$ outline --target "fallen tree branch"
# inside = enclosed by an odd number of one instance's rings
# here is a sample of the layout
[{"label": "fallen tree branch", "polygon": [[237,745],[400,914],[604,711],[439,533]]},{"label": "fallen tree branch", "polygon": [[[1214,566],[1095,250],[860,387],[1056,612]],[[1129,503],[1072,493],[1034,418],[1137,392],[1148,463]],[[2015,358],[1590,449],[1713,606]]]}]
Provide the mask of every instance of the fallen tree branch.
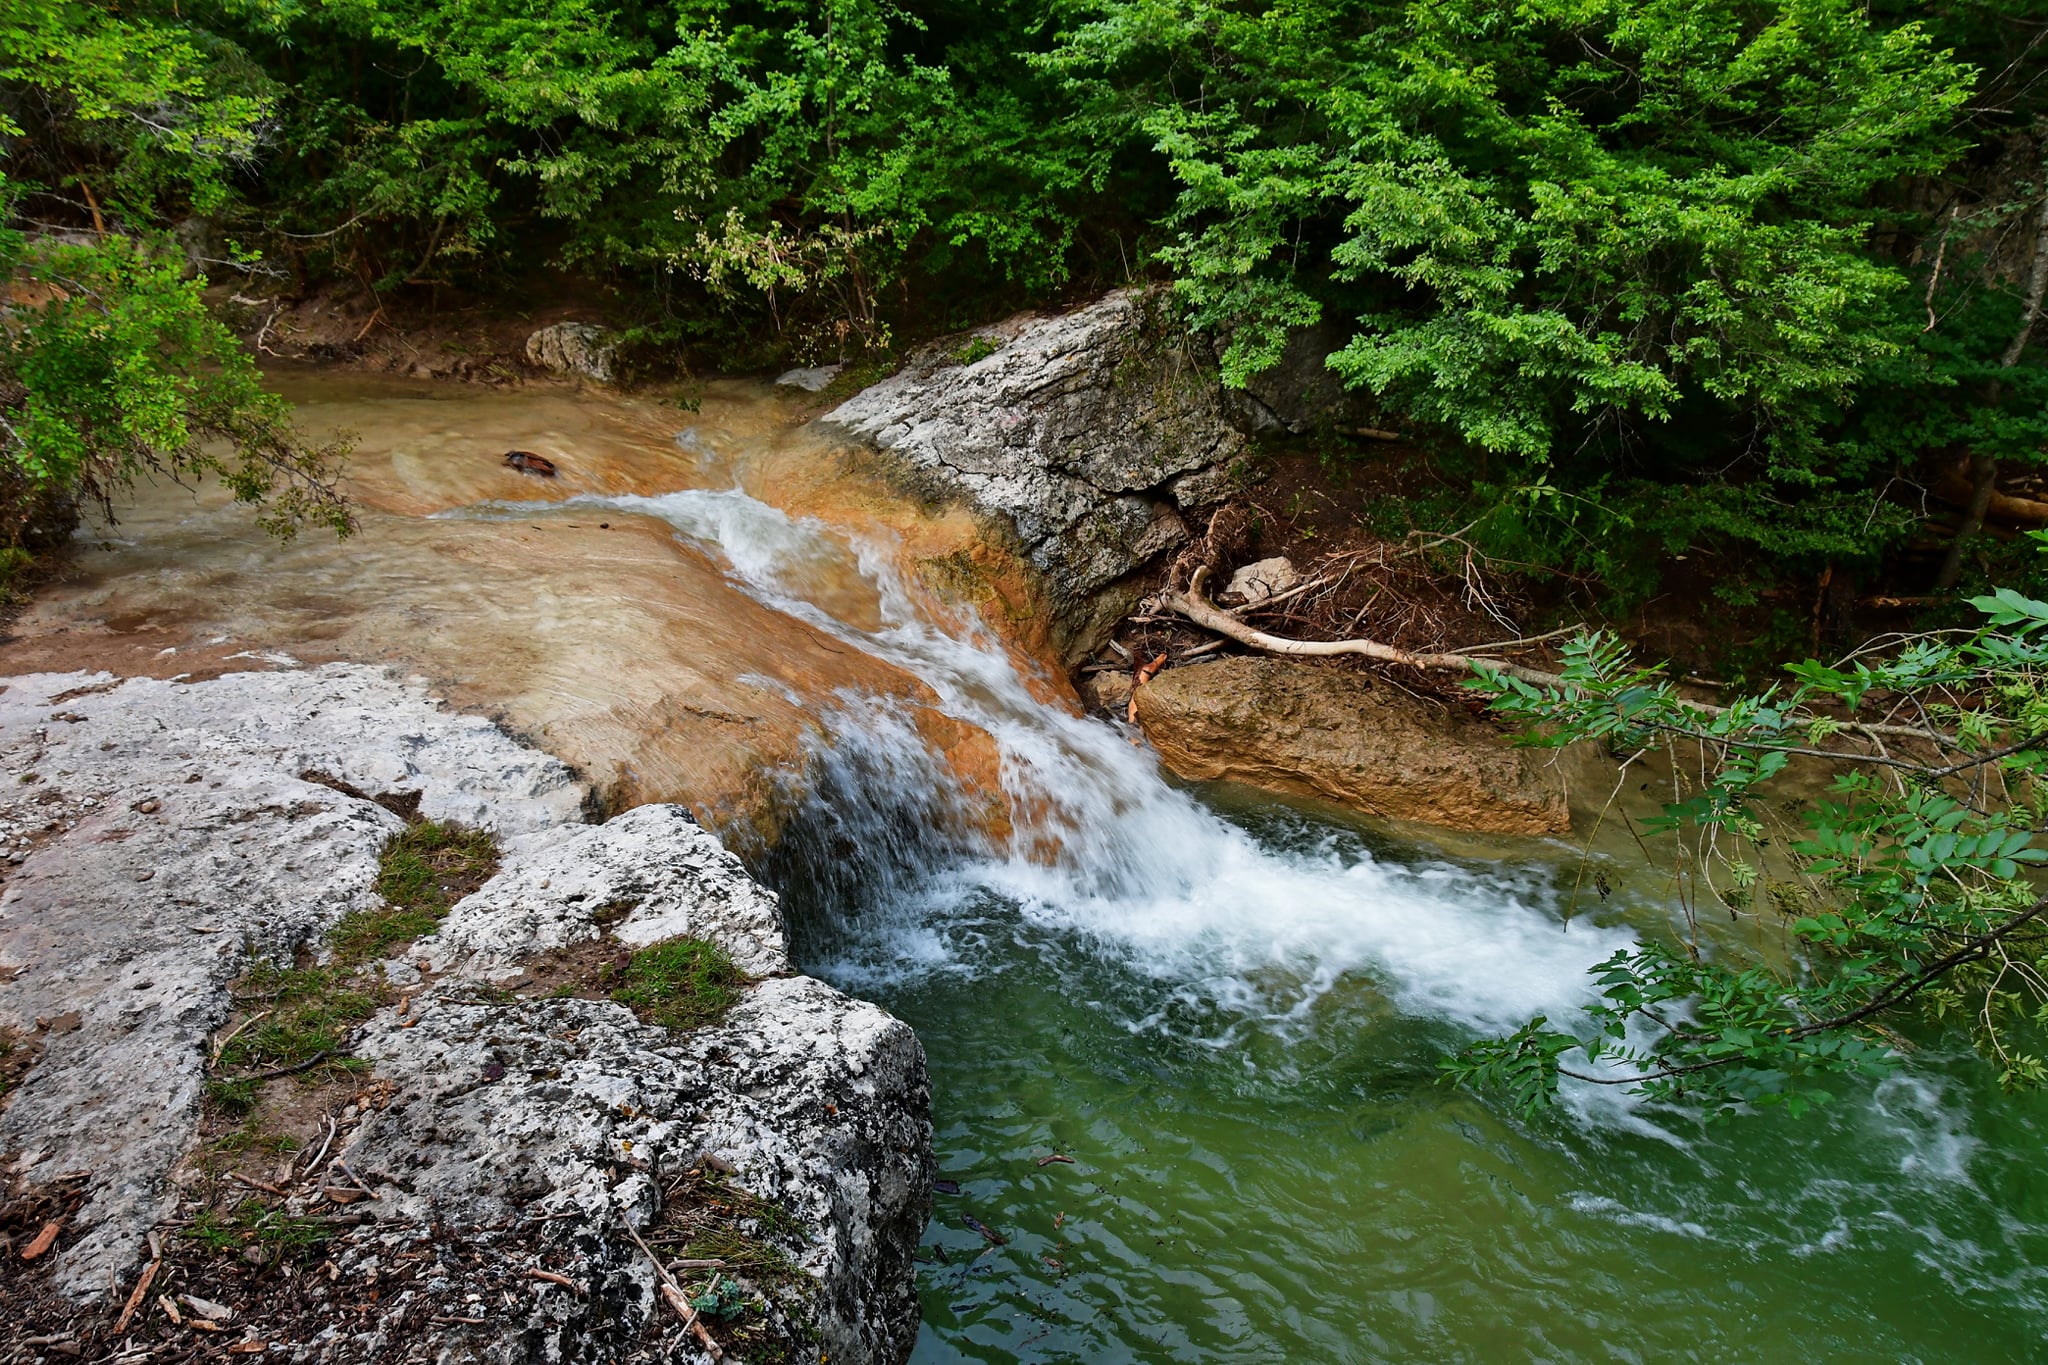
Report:
[{"label": "fallen tree branch", "polygon": [[1566,687],[1563,677],[1506,661],[1450,653],[1416,653],[1372,640],[1304,641],[1271,635],[1256,629],[1210,603],[1203,592],[1208,573],[1206,565],[1194,570],[1187,593],[1165,592],[1154,599],[1157,609],[1175,613],[1217,634],[1265,652],[1292,656],[1323,657],[1352,654],[1427,671],[1472,672],[1478,664],[1488,666],[1537,686]]},{"label": "fallen tree branch", "polygon": [[[1475,672],[1481,665],[1536,686],[1570,690],[1572,686],[1560,675],[1481,655],[1445,652],[1419,653],[1363,638],[1334,641],[1306,641],[1272,635],[1256,629],[1210,603],[1203,592],[1208,570],[1204,565],[1193,572],[1186,594],[1164,591],[1141,606],[1141,613],[1164,613],[1149,619],[1180,617],[1235,642],[1269,653],[1298,657],[1356,655],[1426,671]],[[1910,726],[1839,721],[1840,731],[1872,738],[1887,737],[1925,741],[1960,751],[1957,737]],[[1689,701],[1685,705],[1706,715],[1726,715],[1729,708]],[[1942,771],[1944,776],[1985,761],[1981,757]],[[1864,757],[1853,753],[1829,755],[1854,762]],[[1694,738],[1715,739],[1719,737],[1701,735]],[[1146,614],[1131,619],[1148,620]]]}]

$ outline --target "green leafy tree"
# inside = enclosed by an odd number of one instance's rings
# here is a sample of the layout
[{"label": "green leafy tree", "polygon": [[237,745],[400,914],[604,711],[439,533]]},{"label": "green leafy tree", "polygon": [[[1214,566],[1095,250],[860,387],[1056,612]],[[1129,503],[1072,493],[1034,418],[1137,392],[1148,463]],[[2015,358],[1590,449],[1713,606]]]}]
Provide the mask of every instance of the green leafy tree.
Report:
[{"label": "green leafy tree", "polygon": [[1945,168],[1969,140],[1957,122],[1975,74],[1916,22],[1877,18],[1850,0],[1546,0],[1506,7],[1475,0],[1277,4],[1255,10],[1212,0],[1116,0],[1077,6],[1050,64],[1092,108],[1149,138],[1178,185],[1163,250],[1197,323],[1222,335],[1225,381],[1238,383],[1277,360],[1289,329],[1330,315],[1356,328],[1329,365],[1412,421],[1504,458],[1522,485],[1544,481],[1613,506],[1612,531],[1652,530],[1677,549],[1703,533],[1768,545],[1774,554],[1866,554],[1906,523],[1875,504],[1876,473],[1895,452],[1841,439],[1841,423],[1865,383],[1913,348],[1902,302],[1909,274],[1873,248],[1889,187]]},{"label": "green leafy tree", "polygon": [[[1670,681],[1635,664],[1611,636],[1580,637],[1568,650],[1560,684],[1542,686],[1482,668],[1475,685],[1499,694],[1492,708],[1545,745],[1593,739],[1635,763],[1660,750],[1697,779],[1648,826],[1676,840],[1693,888],[1679,933],[1619,952],[1594,969],[1601,999],[1577,1020],[1536,1019],[1508,1038],[1484,1041],[1445,1065],[1452,1077],[1501,1088],[1530,1108],[1549,1102],[1563,1077],[1720,1106],[1784,1104],[1795,1108],[1827,1099],[1830,1078],[1878,1073],[1896,1065],[1899,1034],[1919,1022],[1962,1027],[2009,1087],[2043,1083],[2042,1026],[2048,1023],[2048,906],[2035,871],[2048,857],[2037,841],[2048,824],[2048,604],[2003,589],[1974,601],[1981,628],[1914,639],[1834,665],[1795,664],[1789,684],[1715,708],[1684,700]],[[1825,799],[1805,799],[1793,784],[1798,763],[1834,776]],[[1753,926],[1745,946],[1709,930],[1708,916]]]},{"label": "green leafy tree", "polygon": [[0,18],[0,272],[9,290],[0,325],[0,527],[12,550],[39,532],[62,531],[67,512],[81,498],[111,516],[114,495],[145,472],[181,477],[217,474],[239,500],[265,504],[264,523],[282,535],[312,521],[346,532],[353,523],[335,482],[339,448],[307,445],[292,430],[286,405],[263,390],[251,358],[203,303],[203,278],[188,275],[186,256],[158,227],[168,215],[218,210],[232,197],[231,178],[256,153],[266,104],[258,74],[181,21],[60,0],[25,0]]}]

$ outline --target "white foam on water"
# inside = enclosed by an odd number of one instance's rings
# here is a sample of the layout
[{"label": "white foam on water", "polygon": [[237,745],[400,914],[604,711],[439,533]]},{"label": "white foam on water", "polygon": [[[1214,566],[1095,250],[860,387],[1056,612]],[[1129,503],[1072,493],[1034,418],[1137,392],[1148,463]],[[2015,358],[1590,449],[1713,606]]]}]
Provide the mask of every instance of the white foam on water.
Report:
[{"label": "white foam on water", "polygon": [[1897,1073],[1880,1081],[1871,1097],[1869,1123],[1888,1147],[1897,1152],[1899,1173],[1941,1182],[1961,1184],[1970,1182],[1970,1161],[1983,1144],[1967,1130],[1968,1107],[1951,1102],[1939,1080],[1921,1074]]},{"label": "white foam on water", "polygon": [[[1007,898],[1035,926],[1088,936],[1155,980],[1185,984],[1220,1007],[1279,1022],[1298,1020],[1343,978],[1360,973],[1404,1011],[1486,1031],[1514,1027],[1536,1013],[1565,1011],[1589,997],[1587,966],[1633,941],[1628,932],[1580,922],[1567,927],[1526,880],[1485,875],[1444,864],[1419,868],[1382,863],[1356,847],[1276,851],[1165,781],[1153,756],[1110,725],[1068,714],[1035,699],[1014,658],[974,624],[939,620],[898,573],[892,545],[841,538],[819,522],[793,518],[735,488],[637,496],[580,496],[558,506],[657,516],[699,548],[723,558],[733,581],[758,599],[919,677],[936,692],[942,712],[987,731],[1001,754],[1001,778],[1017,833],[1009,847],[981,849],[927,886],[922,914],[940,897],[979,888]],[[837,718],[836,746],[862,745],[869,780],[904,785],[948,781],[911,725],[849,700]],[[948,962],[942,938],[898,917],[887,961],[868,970],[931,971]],[[510,516],[541,509],[500,508]]]}]

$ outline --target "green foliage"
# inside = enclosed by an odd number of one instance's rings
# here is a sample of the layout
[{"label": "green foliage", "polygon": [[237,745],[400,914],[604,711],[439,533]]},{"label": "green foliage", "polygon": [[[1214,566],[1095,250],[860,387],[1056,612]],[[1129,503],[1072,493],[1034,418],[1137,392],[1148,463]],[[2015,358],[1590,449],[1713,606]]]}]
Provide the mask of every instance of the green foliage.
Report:
[{"label": "green foliage", "polygon": [[[232,1070],[265,1069],[297,1065],[323,1054],[337,1054],[345,1048],[349,1033],[373,1014],[381,1002],[379,987],[342,968],[282,968],[261,964],[242,980],[243,993],[266,1002],[267,1014],[234,1036],[221,1051],[220,1066]],[[231,1111],[246,1107],[224,1091],[213,1097]]]},{"label": "green foliage", "polygon": [[634,1008],[642,1018],[671,1029],[689,1029],[716,1021],[737,1002],[745,978],[722,947],[706,941],[686,938],[666,941],[636,951],[623,969],[624,984],[613,992],[613,998]]},{"label": "green foliage", "polygon": [[392,837],[382,851],[375,889],[386,904],[380,908],[355,911],[343,917],[329,936],[336,963],[345,966],[369,961],[434,930],[456,900],[476,889],[495,872],[499,856],[495,837],[488,832],[420,819]]},{"label": "green foliage", "polygon": [[291,429],[287,404],[264,390],[249,354],[202,303],[199,280],[183,278],[182,262],[159,249],[111,237],[90,246],[45,245],[0,262],[19,278],[48,287],[50,300],[37,310],[22,310],[0,323],[0,378],[11,379],[22,394],[13,411],[0,414],[0,458],[9,459],[33,487],[71,490],[96,503],[110,516],[116,494],[144,473],[181,477],[213,475],[241,502],[264,504],[263,526],[284,537],[310,522],[346,534],[354,523],[334,481],[342,446],[308,447]]},{"label": "green foliage", "polygon": [[952,352],[948,358],[952,363],[963,367],[972,365],[994,354],[1001,349],[1001,343],[987,336],[976,336]]},{"label": "green foliage", "polygon": [[[1986,623],[1977,631],[1908,640],[1889,653],[1791,667],[1791,683],[1714,708],[1684,700],[1670,681],[1634,663],[1614,638],[1596,634],[1572,642],[1558,685],[1540,686],[1482,667],[1474,685],[1498,694],[1492,708],[1544,746],[1596,739],[1621,755],[1669,750],[1676,769],[1701,774],[1692,792],[1667,804],[1647,830],[1676,839],[1698,891],[1685,905],[1685,931],[1673,941],[1646,941],[1598,965],[1601,1000],[1567,1028],[1539,1018],[1508,1038],[1483,1042],[1446,1065],[1456,1078],[1499,1087],[1527,1107],[1547,1102],[1562,1075],[1724,1106],[1822,1103],[1827,1077],[1876,1073],[1893,1065],[1892,1032],[1909,1013],[1965,1029],[2008,1087],[2041,1083],[2040,1026],[2048,1020],[2048,907],[2035,882],[2048,850],[2036,845],[2048,808],[2048,604],[2003,589],[1973,601]],[[1786,846],[1797,867],[1790,882],[1763,879],[1782,801],[1772,801],[1795,758],[1823,760],[1834,774],[1827,800],[1803,804]],[[1743,961],[1700,930],[1707,909],[1783,933],[1783,960]]]},{"label": "green foliage", "polygon": [[[0,15],[0,273],[8,283],[10,303],[0,314],[0,485],[8,503],[0,527],[18,545],[32,524],[82,497],[110,515],[113,496],[143,474],[218,477],[239,501],[265,504],[264,525],[283,536],[311,522],[346,534],[353,524],[336,484],[341,447],[307,445],[291,430],[287,406],[262,390],[254,363],[202,301],[203,278],[188,278],[183,253],[158,229],[170,214],[219,212],[258,149],[270,102],[266,80],[203,28],[177,18],[64,0],[26,0]],[[51,232],[52,215],[81,223],[76,233]]]},{"label": "green foliage", "polygon": [[1510,459],[1515,482],[1601,500],[1655,541],[1748,540],[1789,558],[1867,555],[1903,532],[1904,515],[1874,514],[1870,474],[1897,451],[1839,439],[1844,410],[1912,356],[1904,270],[1870,250],[1883,190],[1901,178],[1939,173],[1965,143],[1956,123],[1975,74],[1916,22],[1877,21],[1850,0],[1607,0],[1603,3],[1284,3],[1251,11],[1212,0],[1112,0],[1083,6],[1047,63],[1104,119],[1122,117],[1166,159],[1178,188],[1160,258],[1173,268],[1195,324],[1225,335],[1224,379],[1237,384],[1276,362],[1290,329],[1334,314],[1357,328],[1328,364],[1412,421]]},{"label": "green foliage", "polygon": [[2048,369],[2028,347],[2024,247],[2043,196],[2044,56],[2023,0],[1936,7],[1840,0],[1351,0],[1062,0],[1054,5],[946,0],[549,0],[198,1],[27,0],[0,17],[2,267],[28,294],[0,316],[0,451],[16,466],[0,495],[49,520],[73,494],[101,503],[144,471],[218,475],[279,527],[349,523],[334,486],[338,450],[304,446],[202,299],[164,228],[187,221],[264,246],[279,266],[229,244],[204,268],[352,280],[384,300],[566,267],[610,286],[642,353],[693,346],[727,366],[832,358],[880,368],[905,327],[941,333],[1062,291],[1170,274],[1190,323],[1214,335],[1228,384],[1274,364],[1293,327],[1335,323],[1330,366],[1472,477],[1481,538],[1634,600],[1657,589],[1664,557],[1708,546],[1738,575],[1872,566],[1915,532],[1913,493],[1969,455],[2034,465],[2048,446]]}]

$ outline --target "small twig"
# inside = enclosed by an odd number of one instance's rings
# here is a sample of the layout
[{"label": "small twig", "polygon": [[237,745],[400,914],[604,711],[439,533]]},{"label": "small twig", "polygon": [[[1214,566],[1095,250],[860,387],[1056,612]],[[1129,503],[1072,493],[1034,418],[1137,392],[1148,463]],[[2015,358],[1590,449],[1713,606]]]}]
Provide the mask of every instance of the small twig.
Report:
[{"label": "small twig", "polygon": [[113,1330],[115,1337],[126,1333],[138,1309],[145,1300],[149,1290],[161,1267],[161,1250],[153,1231],[150,1236],[153,1258],[143,1270],[126,1302]]},{"label": "small twig", "polygon": [[1486,650],[1505,649],[1536,644],[1570,635],[1585,630],[1584,622],[1539,635],[1461,647],[1455,652],[1471,654]]},{"label": "small twig", "polygon": [[[679,1284],[622,1213],[619,1219],[629,1236],[648,1258],[661,1281],[662,1296],[683,1320],[685,1330],[692,1331],[715,1362],[723,1359],[723,1352],[700,1322],[698,1313]],[[715,1289],[719,1277],[714,1273],[710,1288]]]},{"label": "small twig", "polygon": [[359,1189],[372,1198],[378,1197],[373,1189],[354,1173],[346,1163],[344,1158],[337,1153],[332,1164],[337,1168]]},{"label": "small twig", "polygon": [[324,1049],[301,1062],[253,1074],[227,1078],[235,1082],[260,1082],[284,1077],[310,1070],[333,1057],[334,1053],[333,1049]]},{"label": "small twig", "polygon": [[1330,581],[1325,578],[1317,578],[1287,590],[1251,601],[1240,607],[1227,609],[1233,615],[1242,615],[1272,608],[1326,585]]},{"label": "small twig", "polygon": [[282,303],[273,307],[263,324],[253,342],[254,349],[261,353],[274,355],[278,354],[269,349],[265,343],[274,322],[283,309]]},{"label": "small twig", "polygon": [[382,313],[381,302],[353,339],[351,344],[359,344],[380,318]]},{"label": "small twig", "polygon": [[305,1166],[301,1179],[310,1178],[319,1168],[337,1134],[337,1126],[333,1115],[328,1115],[326,1122],[327,1126],[326,1135],[313,1159]]},{"label": "small twig", "polygon": [[227,1035],[218,1041],[213,1050],[209,1064],[209,1069],[217,1069],[227,1046],[245,1030],[275,1012],[274,1008],[265,1010],[242,1021]]},{"label": "small twig", "polygon": [[253,1178],[239,1172],[229,1171],[226,1177],[246,1186],[281,1198],[286,1197],[286,1191],[276,1186]]},{"label": "small twig", "polygon": [[581,1288],[575,1281],[561,1274],[536,1267],[528,1269],[527,1274],[531,1278],[560,1286],[580,1297],[583,1292]]}]

